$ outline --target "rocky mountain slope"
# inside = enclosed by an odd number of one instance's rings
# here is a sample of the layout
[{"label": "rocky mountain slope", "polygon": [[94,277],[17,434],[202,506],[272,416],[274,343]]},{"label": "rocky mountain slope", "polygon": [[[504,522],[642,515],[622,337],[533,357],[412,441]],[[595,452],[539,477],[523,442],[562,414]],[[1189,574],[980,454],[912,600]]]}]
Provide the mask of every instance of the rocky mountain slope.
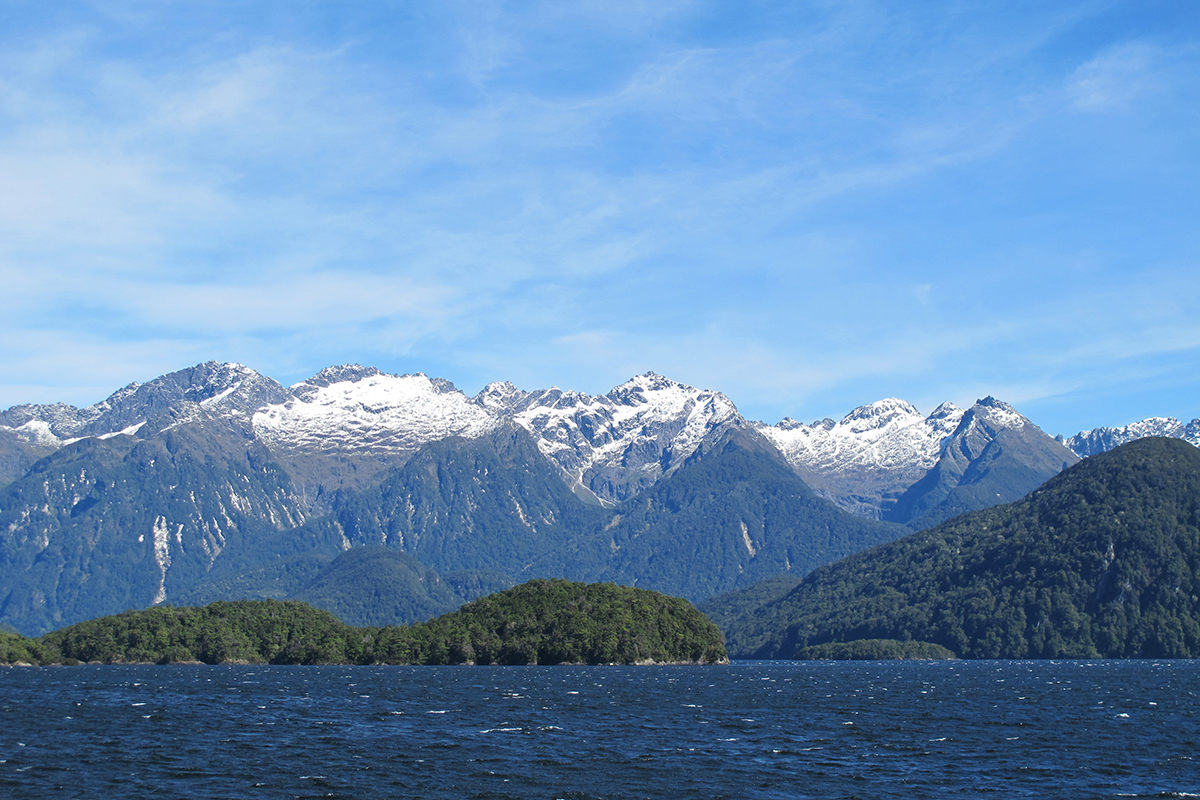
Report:
[{"label": "rocky mountain slope", "polygon": [[115,392],[104,401],[82,409],[64,404],[14,406],[0,413],[0,485],[21,477],[36,459],[83,439],[105,440],[122,435],[144,439],[182,425],[194,426],[209,421],[220,421],[220,428],[236,430],[242,436],[253,437],[252,414],[262,406],[285,401],[289,392],[278,383],[242,365],[209,362],[156,378],[145,384],[133,383]]},{"label": "rocky mountain slope", "polygon": [[0,522],[10,533],[0,539],[0,620],[31,634],[117,610],[201,597],[287,597],[319,577],[313,574],[339,552],[370,545],[399,549],[446,576],[468,572],[456,584],[547,577],[616,581],[700,599],[781,571],[806,572],[817,565],[904,533],[901,527],[855,517],[816,497],[761,436],[734,426],[704,440],[682,466],[644,492],[608,509],[574,495],[555,464],[542,456],[529,432],[511,423],[477,439],[454,437],[427,444],[403,465],[387,470],[378,484],[357,493],[337,495],[332,513],[307,521],[286,515],[297,508],[289,479],[260,442],[229,437],[212,444],[213,425],[201,429],[201,441],[187,441],[196,431],[178,427],[147,441],[128,436],[84,440],[59,450],[0,494]]},{"label": "rocky mountain slope", "polygon": [[[532,433],[541,453],[558,466],[571,489],[592,502],[610,506],[636,494],[679,467],[711,432],[729,425],[753,427],[769,439],[814,490],[856,515],[914,525],[937,520],[981,500],[938,506],[961,482],[976,488],[963,492],[994,502],[1015,499],[1006,486],[989,486],[991,470],[969,469],[1001,430],[1020,434],[1003,448],[1029,477],[1014,489],[1023,493],[1076,459],[1009,406],[989,398],[964,411],[947,402],[925,417],[907,402],[892,398],[855,409],[838,423],[828,419],[806,425],[787,419],[774,426],[747,422],[728,398],[647,372],[598,397],[556,388],[526,392],[506,383],[492,383],[472,399],[444,380],[422,375],[393,375],[355,365],[328,368],[305,381],[288,388],[242,365],[209,362],[141,384],[132,384],[85,410],[64,405],[16,406],[0,414],[0,484],[20,478],[38,459],[79,438],[129,435],[144,439],[178,425],[234,427],[263,444],[290,477],[304,514],[328,512],[334,492],[360,490],[373,484],[384,470],[404,464],[422,445],[454,436],[475,439],[511,422]],[[913,495],[916,485],[935,491]]]},{"label": "rocky mountain slope", "polygon": [[305,517],[286,473],[272,461],[266,448],[234,427],[209,424],[196,428],[179,425],[144,440],[131,435],[81,439],[54,452],[0,492],[0,619],[19,620],[25,629],[43,630],[95,615],[96,608],[124,610],[164,602],[176,590],[206,579],[217,564],[241,553],[269,551],[282,556],[309,548],[296,537],[281,534],[303,524]]}]

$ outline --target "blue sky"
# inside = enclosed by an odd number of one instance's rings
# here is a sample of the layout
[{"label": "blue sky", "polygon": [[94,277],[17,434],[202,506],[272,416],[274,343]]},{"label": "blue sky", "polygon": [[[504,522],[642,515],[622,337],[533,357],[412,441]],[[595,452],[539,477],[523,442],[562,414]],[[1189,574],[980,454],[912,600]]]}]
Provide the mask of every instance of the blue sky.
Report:
[{"label": "blue sky", "polygon": [[210,359],[241,362],[288,384],[338,362],[446,377],[471,394],[493,379],[600,393],[644,370],[726,393],[752,419],[840,417],[859,404],[897,395],[928,411],[945,399],[963,405],[989,394],[1008,401],[1052,434],[1159,415],[1200,418],[1200,4],[1172,2],[589,2],[32,2],[0,1],[0,408],[23,402],[95,403],[117,387]]}]

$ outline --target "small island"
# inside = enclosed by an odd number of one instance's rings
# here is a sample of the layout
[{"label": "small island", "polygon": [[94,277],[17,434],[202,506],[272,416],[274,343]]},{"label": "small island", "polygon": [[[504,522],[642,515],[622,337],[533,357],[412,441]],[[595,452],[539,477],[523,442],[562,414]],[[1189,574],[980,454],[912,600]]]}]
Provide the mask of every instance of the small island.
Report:
[{"label": "small island", "polygon": [[950,660],[958,658],[952,651],[934,643],[919,641],[903,641],[891,639],[865,639],[846,642],[831,642],[802,648],[793,656],[794,660]]},{"label": "small island", "polygon": [[719,628],[685,600],[631,587],[538,579],[474,601],[449,614],[409,626],[349,627],[331,614],[297,601],[220,601],[201,607],[160,606],[82,622],[33,639],[0,633],[0,664],[176,664],[180,663],[465,665],[630,664],[712,664],[729,662]]}]

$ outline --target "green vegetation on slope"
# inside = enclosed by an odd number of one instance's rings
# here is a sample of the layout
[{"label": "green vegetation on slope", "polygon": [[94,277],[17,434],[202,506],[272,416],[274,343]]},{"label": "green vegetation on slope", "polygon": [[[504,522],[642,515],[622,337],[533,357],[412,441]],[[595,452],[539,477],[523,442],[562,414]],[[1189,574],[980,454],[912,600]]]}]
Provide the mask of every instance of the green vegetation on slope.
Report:
[{"label": "green vegetation on slope", "polygon": [[255,601],[217,602],[201,608],[161,606],[82,622],[48,634],[37,640],[51,660],[112,663],[171,663],[176,662],[293,664],[360,663],[369,651],[370,635],[349,627],[328,612],[317,610],[301,602]]},{"label": "green vegetation on slope", "polygon": [[698,604],[697,608],[723,630],[740,618],[760,607],[785,595],[796,587],[802,580],[802,576],[783,574],[761,580],[747,587],[718,595]]},{"label": "green vegetation on slope", "polygon": [[1134,657],[1200,657],[1200,450],[1176,439],[1143,439],[1082,461],[1015,504],[975,512],[816,570],[789,594],[744,616],[725,628],[734,657],[793,657],[802,647],[875,638],[932,642],[968,658]]},{"label": "green vegetation on slope", "polygon": [[426,620],[457,609],[466,602],[433,571],[406,553],[377,546],[352,548],[340,555],[323,569],[302,589],[292,594],[290,598],[333,613],[341,620],[352,626],[377,626],[409,623]]},{"label": "green vegetation on slope", "polygon": [[473,599],[510,588],[514,583],[503,574],[479,570],[462,570],[440,575],[401,550],[368,545],[352,548],[336,556],[312,552],[274,562],[266,566],[236,573],[206,584],[177,598],[177,604],[191,606],[205,605],[225,598],[299,600],[316,608],[329,611],[348,624],[358,626],[404,625],[424,621],[456,609]]},{"label": "green vegetation on slope", "polygon": [[[213,425],[200,432],[182,427],[143,441],[129,436],[80,440],[37,462],[29,473],[0,491],[0,528],[9,531],[0,541],[0,620],[28,633],[38,633],[115,610],[152,605],[161,590],[173,596],[177,587],[190,588],[211,578],[215,555],[246,554],[250,561],[283,558],[315,547],[302,531],[281,531],[299,523],[291,517],[290,482],[263,446],[248,442],[235,430]],[[169,553],[170,571],[164,578],[163,565]]]},{"label": "green vegetation on slope", "polygon": [[408,627],[348,627],[331,614],[296,601],[253,601],[219,602],[200,608],[158,607],[82,622],[32,640],[10,634],[0,634],[2,663],[178,663],[183,662],[301,664],[516,664],[681,662],[714,663],[726,659],[720,630],[685,601],[648,591],[606,584],[579,584],[561,580],[536,580],[469,604],[458,611]]},{"label": "green vegetation on slope", "polygon": [[517,664],[680,662],[716,663],[726,657],[720,630],[685,600],[648,591],[610,584],[582,584],[559,580],[536,580],[472,603],[452,614],[409,628],[389,628],[381,632],[375,651],[377,660],[387,663],[448,664],[452,663]]}]

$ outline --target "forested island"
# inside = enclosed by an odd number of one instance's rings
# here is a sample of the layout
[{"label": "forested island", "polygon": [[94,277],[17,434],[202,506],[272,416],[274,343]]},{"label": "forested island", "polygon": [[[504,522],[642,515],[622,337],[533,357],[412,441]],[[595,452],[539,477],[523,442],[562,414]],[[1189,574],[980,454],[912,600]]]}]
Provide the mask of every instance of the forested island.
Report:
[{"label": "forested island", "polygon": [[7,664],[152,663],[157,664],[189,663],[312,664],[481,665],[722,663],[728,661],[720,630],[686,601],[654,592],[610,584],[586,584],[560,580],[535,580],[469,603],[457,611],[412,626],[351,627],[333,615],[298,601],[221,601],[201,607],[160,606],[81,622],[34,639],[0,632],[0,663]]}]

